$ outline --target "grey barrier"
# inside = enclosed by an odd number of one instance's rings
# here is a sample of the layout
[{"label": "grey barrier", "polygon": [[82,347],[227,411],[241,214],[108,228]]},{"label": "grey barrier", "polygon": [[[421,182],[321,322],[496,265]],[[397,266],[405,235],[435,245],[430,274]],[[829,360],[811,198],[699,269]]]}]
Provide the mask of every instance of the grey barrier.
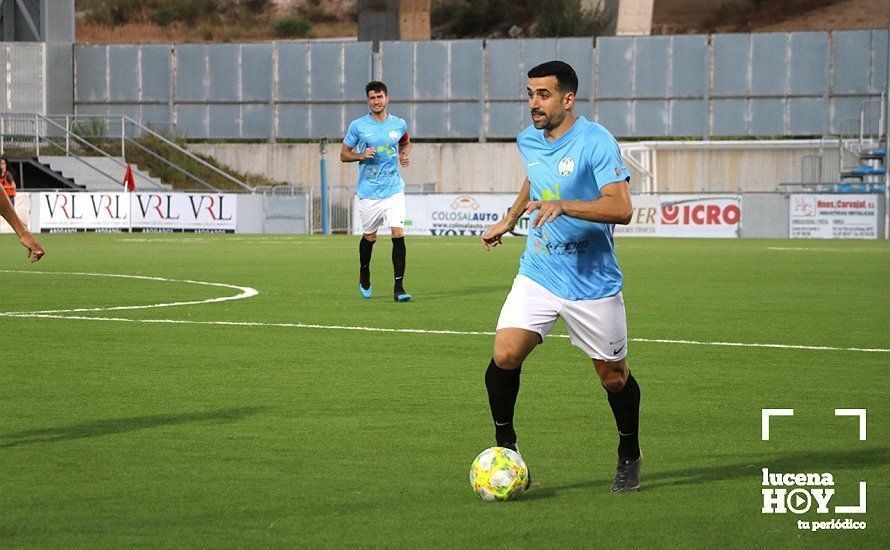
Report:
[{"label": "grey barrier", "polygon": [[[525,71],[539,62],[559,57],[575,66],[580,78],[578,111],[605,124],[619,137],[700,137],[817,136],[842,133],[846,121],[859,117],[865,103],[881,101],[887,70],[887,30],[551,39],[382,42],[376,54],[370,42],[275,42],[255,44],[219,44],[74,46],[76,114],[127,114],[146,124],[175,124],[180,133],[195,139],[310,139],[343,135],[350,120],[365,113],[364,84],[372,78],[387,81],[393,101],[390,111],[409,120],[415,137],[433,139],[510,139],[530,121],[525,101]],[[877,116],[866,123],[878,124]]]}]

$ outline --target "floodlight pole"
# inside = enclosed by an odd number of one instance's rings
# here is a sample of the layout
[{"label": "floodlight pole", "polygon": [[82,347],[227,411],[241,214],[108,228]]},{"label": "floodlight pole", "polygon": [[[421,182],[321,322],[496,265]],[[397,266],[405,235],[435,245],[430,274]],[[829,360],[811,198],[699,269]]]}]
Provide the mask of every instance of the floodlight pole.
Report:
[{"label": "floodlight pole", "polygon": [[327,142],[327,137],[322,137],[320,144],[320,175],[321,197],[321,209],[322,233],[326,235],[331,233],[330,232],[328,213],[328,199],[326,173],[326,160],[325,158]]}]

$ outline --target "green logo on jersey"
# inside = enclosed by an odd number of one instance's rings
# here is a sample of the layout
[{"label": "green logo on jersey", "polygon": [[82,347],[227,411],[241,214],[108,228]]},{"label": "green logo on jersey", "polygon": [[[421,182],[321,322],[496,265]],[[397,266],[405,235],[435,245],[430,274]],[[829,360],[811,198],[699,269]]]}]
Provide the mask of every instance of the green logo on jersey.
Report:
[{"label": "green logo on jersey", "polygon": [[386,153],[390,157],[394,157],[398,154],[394,145],[387,146],[377,146],[377,153]]},{"label": "green logo on jersey", "polygon": [[555,184],[553,190],[547,189],[542,190],[541,197],[542,201],[552,201],[560,199],[559,189],[559,185]]}]

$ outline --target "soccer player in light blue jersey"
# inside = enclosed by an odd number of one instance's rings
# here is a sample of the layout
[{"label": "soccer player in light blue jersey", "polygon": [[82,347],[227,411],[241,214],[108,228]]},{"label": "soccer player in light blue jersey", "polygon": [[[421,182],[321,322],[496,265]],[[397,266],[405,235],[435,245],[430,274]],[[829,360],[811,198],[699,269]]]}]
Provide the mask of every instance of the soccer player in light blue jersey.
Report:
[{"label": "soccer player in light blue jersey", "polygon": [[482,236],[482,245],[487,251],[501,243],[501,236],[512,230],[523,213],[530,214],[529,233],[516,278],[499,317],[492,358],[485,376],[497,444],[516,450],[517,436],[512,422],[523,361],[546,336],[560,316],[565,321],[572,344],[590,357],[605,390],[619,430],[618,467],[610,489],[614,492],[638,491],[642,458],[638,438],[640,388],[627,366],[627,331],[621,272],[614,253],[613,225],[630,223],[632,208],[628,187],[629,177],[614,137],[603,127],[573,112],[578,79],[570,64],[553,60],[529,70],[527,92],[533,125],[520,132],[517,141],[528,175],[507,217],[487,229]]},{"label": "soccer player in light blue jersey", "polygon": [[391,227],[392,243],[392,259],[394,271],[394,288],[393,297],[396,302],[408,302],[413,297],[405,291],[403,284],[406,261],[406,250],[404,238],[405,204],[404,189],[405,185],[397,166],[407,167],[410,162],[410,149],[411,145],[406,121],[387,112],[389,100],[386,84],[373,80],[366,87],[369,114],[351,122],[341,148],[340,158],[342,162],[358,162],[359,173],[357,191],[363,236],[359,246],[360,261],[359,292],[365,298],[371,298],[370,264],[373,246],[376,241],[378,228]]}]

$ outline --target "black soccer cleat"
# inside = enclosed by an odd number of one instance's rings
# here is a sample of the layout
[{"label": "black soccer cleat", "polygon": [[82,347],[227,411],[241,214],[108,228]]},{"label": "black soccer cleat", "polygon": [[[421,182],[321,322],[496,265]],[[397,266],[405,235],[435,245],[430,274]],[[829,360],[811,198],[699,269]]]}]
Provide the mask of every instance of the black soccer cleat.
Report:
[{"label": "black soccer cleat", "polygon": [[[515,452],[521,456],[521,454],[516,443],[510,444],[504,444],[498,443],[497,446],[506,448],[511,450]],[[526,463],[527,478],[523,490],[529,490],[531,483],[531,477],[530,470]]]},{"label": "black soccer cleat", "polygon": [[643,458],[641,454],[639,458],[633,461],[619,458],[616,474],[611,484],[610,491],[614,493],[634,492],[639,491],[640,483],[640,472]]}]

